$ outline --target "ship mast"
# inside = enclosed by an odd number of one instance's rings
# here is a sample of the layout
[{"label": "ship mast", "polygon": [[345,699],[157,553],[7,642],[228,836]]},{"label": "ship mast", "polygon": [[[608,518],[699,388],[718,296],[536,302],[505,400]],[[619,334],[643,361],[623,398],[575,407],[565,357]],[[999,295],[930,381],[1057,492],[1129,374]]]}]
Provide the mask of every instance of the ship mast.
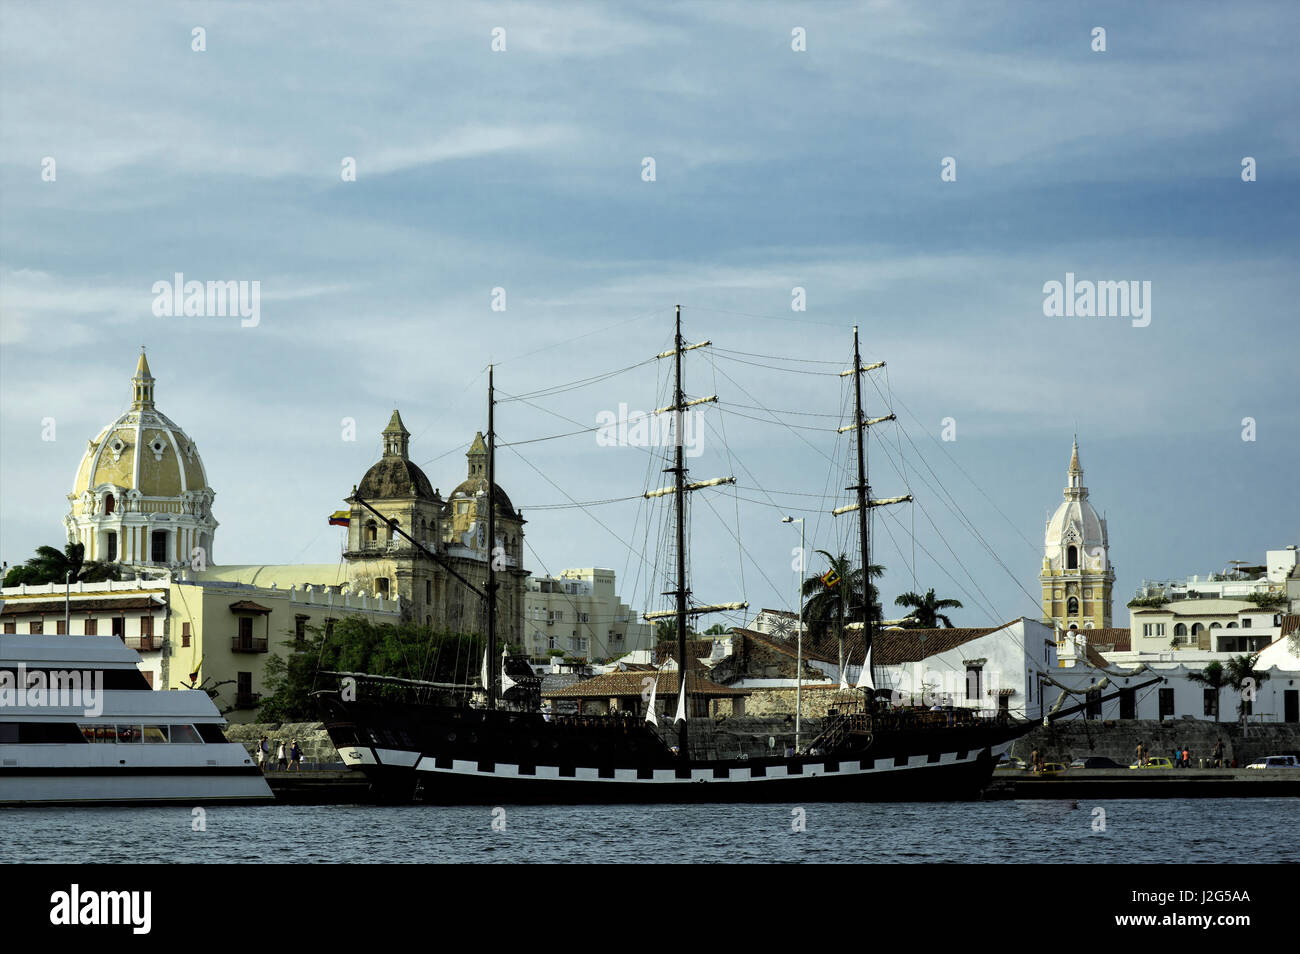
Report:
[{"label": "ship mast", "polygon": [[488,677],[486,690],[488,710],[496,707],[496,689],[499,678],[498,671],[501,665],[496,658],[497,588],[495,562],[495,451],[493,366],[489,364],[487,456],[487,531],[488,563],[486,592],[487,610],[487,641]]},{"label": "ship mast", "polygon": [[[671,494],[675,495],[675,524],[676,548],[675,587],[661,595],[674,595],[675,610],[645,613],[642,618],[648,622],[669,617],[675,618],[677,634],[677,657],[679,688],[679,705],[685,701],[688,666],[687,653],[687,616],[749,608],[747,601],[700,606],[689,608],[686,572],[686,494],[692,491],[736,482],[734,476],[687,483],[684,459],[685,411],[692,406],[718,401],[716,395],[687,401],[682,382],[682,353],[707,346],[712,342],[706,341],[691,345],[684,344],[681,331],[680,304],[677,308],[673,350],[658,354],[657,358],[674,357],[674,379],[673,404],[656,410],[656,414],[672,412],[673,416],[674,465],[662,471],[674,475],[673,485],[647,492],[643,496],[647,499]],[[683,760],[689,758],[687,720],[684,713],[678,725],[678,752]]]},{"label": "ship mast", "polygon": [[[874,636],[871,616],[870,581],[870,542],[868,520],[868,509],[913,500],[910,494],[891,498],[871,499],[866,469],[865,441],[868,428],[879,423],[896,420],[894,413],[866,420],[863,414],[861,382],[863,374],[884,366],[883,361],[864,366],[861,360],[858,327],[854,325],[854,363],[853,370],[842,372],[841,376],[854,375],[855,411],[854,423],[840,428],[840,432],[854,430],[856,437],[857,482],[846,489],[856,491],[856,503],[836,509],[831,513],[837,516],[854,510],[858,512],[860,554],[862,563],[863,591],[862,621],[864,642],[864,667],[870,665],[872,644]],[[868,679],[867,684],[874,686],[874,679]]]},{"label": "ship mast", "polygon": [[[682,345],[680,304],[676,309],[674,348],[675,358],[675,380],[673,406],[675,460],[673,469],[676,503],[675,513],[676,521],[676,622],[678,638],[678,661],[679,693],[684,699],[687,674],[687,655],[686,615],[687,602],[685,547],[685,495],[684,436],[683,432],[685,399],[682,384]],[[678,741],[680,753],[684,759],[688,757],[688,738],[687,723],[684,719],[678,726]]]}]

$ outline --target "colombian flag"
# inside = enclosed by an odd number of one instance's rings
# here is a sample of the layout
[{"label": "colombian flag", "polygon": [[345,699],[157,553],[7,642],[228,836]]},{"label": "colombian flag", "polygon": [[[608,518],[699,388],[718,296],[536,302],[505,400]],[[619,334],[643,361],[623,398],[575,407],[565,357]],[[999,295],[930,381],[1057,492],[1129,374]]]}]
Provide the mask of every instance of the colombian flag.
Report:
[{"label": "colombian flag", "polygon": [[833,570],[831,570],[821,577],[821,582],[828,588],[834,587],[840,580],[840,576]]},{"label": "colombian flag", "polygon": [[329,525],[334,526],[341,526],[346,527],[350,526],[350,511],[336,511],[329,517]]}]

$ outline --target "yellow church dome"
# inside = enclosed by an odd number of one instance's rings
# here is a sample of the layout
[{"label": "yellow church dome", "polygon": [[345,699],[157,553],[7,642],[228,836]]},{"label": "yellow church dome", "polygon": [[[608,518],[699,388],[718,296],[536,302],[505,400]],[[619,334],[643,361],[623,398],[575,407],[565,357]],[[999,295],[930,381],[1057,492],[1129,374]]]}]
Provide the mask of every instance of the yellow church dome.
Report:
[{"label": "yellow church dome", "polygon": [[[194,442],[181,428],[154,407],[154,377],[142,350],[133,379],[131,407],[89,440],[68,499],[71,505],[66,523],[70,539],[83,541],[104,558],[154,563],[188,563],[191,545],[204,547],[210,560],[212,530],[217,526],[211,514],[212,492]],[[109,541],[104,533],[135,532],[140,540]],[[146,541],[145,534],[162,533],[166,541],[165,551],[150,538]]]}]

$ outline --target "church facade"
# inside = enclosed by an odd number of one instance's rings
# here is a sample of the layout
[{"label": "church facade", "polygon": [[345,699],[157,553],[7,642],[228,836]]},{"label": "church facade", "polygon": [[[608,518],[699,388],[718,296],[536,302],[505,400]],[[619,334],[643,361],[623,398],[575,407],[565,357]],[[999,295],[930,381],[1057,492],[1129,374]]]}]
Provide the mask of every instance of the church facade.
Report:
[{"label": "church facade", "polygon": [[1088,499],[1088,490],[1083,483],[1077,439],[1073,446],[1063,501],[1047,523],[1041,572],[1043,622],[1054,623],[1058,629],[1108,629],[1112,627],[1112,591],[1115,575],[1109,560],[1106,520],[1098,515]]},{"label": "church facade", "polygon": [[[467,454],[467,477],[445,499],[409,456],[409,434],[396,409],[383,433],[383,453],[346,500],[349,507],[348,542],[343,556],[353,591],[368,592],[385,599],[398,599],[404,619],[439,629],[468,633],[486,633],[486,608],[483,599],[466,585],[465,580],[481,591],[486,589],[489,559],[495,559],[498,585],[498,639],[521,646],[526,571],[522,569],[523,519],[500,486],[495,487],[496,539],[490,548],[487,539],[487,450],[482,433],[477,434]],[[393,528],[399,528],[442,559],[446,566],[429,557]]]}]

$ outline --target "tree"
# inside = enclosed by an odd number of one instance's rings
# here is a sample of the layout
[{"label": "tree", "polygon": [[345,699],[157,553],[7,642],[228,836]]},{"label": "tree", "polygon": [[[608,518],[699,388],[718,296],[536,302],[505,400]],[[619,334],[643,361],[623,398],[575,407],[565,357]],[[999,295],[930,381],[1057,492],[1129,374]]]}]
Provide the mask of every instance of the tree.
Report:
[{"label": "tree", "polygon": [[6,575],[3,586],[13,586],[23,584],[43,585],[49,583],[65,583],[70,572],[72,582],[100,582],[120,579],[121,569],[117,564],[85,560],[85,549],[82,543],[68,543],[62,551],[52,546],[37,547],[36,554],[21,565],[13,567]]},{"label": "tree", "polygon": [[1247,714],[1247,703],[1253,700],[1254,690],[1263,682],[1270,678],[1268,673],[1255,670],[1254,666],[1258,659],[1258,652],[1248,656],[1244,655],[1230,658],[1227,663],[1228,683],[1239,693],[1238,710],[1238,717],[1244,721]]},{"label": "tree", "polygon": [[1207,664],[1202,672],[1189,672],[1187,677],[1190,681],[1204,686],[1214,691],[1213,715],[1216,722],[1220,721],[1220,697],[1221,689],[1231,684],[1229,674],[1220,662],[1216,660]]},{"label": "tree", "polygon": [[897,597],[895,601],[896,605],[915,608],[910,615],[914,621],[905,625],[920,628],[937,628],[940,621],[947,628],[953,628],[953,624],[948,616],[938,611],[945,609],[963,608],[962,603],[954,599],[936,599],[934,589],[930,588],[924,597],[910,591]]},{"label": "tree", "polygon": [[725,635],[730,632],[730,629],[722,624],[716,624],[705,630],[704,635],[708,636],[719,635]]},{"label": "tree", "polygon": [[[853,622],[860,621],[862,607],[870,605],[870,619],[877,621],[883,618],[879,604],[877,590],[860,568],[853,569],[846,553],[841,552],[837,558],[822,550],[817,550],[827,561],[828,571],[820,576],[814,576],[804,580],[801,589],[806,600],[803,609],[803,619],[808,628],[808,634],[814,644],[824,640],[829,629],[834,624],[838,637],[840,667],[844,665],[843,633],[846,617]],[[870,577],[877,578],[885,572],[882,566],[874,564],[870,568]],[[827,586],[823,579],[832,574],[833,585]]]},{"label": "tree", "polygon": [[[319,671],[356,672],[463,685],[478,681],[482,663],[483,641],[478,637],[446,632],[438,633],[412,623],[376,623],[360,617],[347,616],[335,622],[328,638],[320,627],[308,627],[304,641],[289,639],[283,643],[295,651],[285,656],[273,654],[266,661],[264,685],[268,694],[261,702],[257,719],[264,722],[310,721],[319,717],[311,692],[333,685],[334,677],[319,677]],[[396,696],[401,690],[378,683],[371,689],[379,698]]]}]

